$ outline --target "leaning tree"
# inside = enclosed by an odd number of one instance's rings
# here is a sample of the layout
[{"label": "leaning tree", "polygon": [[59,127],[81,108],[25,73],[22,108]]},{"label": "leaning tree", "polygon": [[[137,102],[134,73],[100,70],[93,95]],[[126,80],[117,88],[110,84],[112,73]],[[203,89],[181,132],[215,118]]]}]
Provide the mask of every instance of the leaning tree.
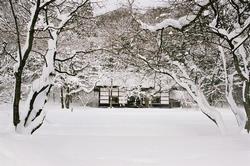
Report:
[{"label": "leaning tree", "polygon": [[[203,26],[208,29],[208,33],[214,35],[209,35],[206,37],[212,36],[211,42],[219,48],[218,50],[222,59],[221,66],[224,66],[224,72],[226,87],[225,91],[226,93],[226,97],[229,103],[231,109],[235,115],[239,125],[244,127],[249,132],[250,128],[249,121],[249,114],[250,104],[249,96],[250,91],[249,86],[249,44],[250,18],[249,14],[250,6],[250,1],[232,0],[225,1],[205,0],[200,1],[170,1],[174,4],[170,4],[170,9],[176,11],[177,15],[169,15],[167,12],[163,14],[167,16],[167,17],[155,23],[146,23],[137,19],[143,29],[146,29],[152,32],[160,31],[160,30],[172,28],[181,32],[185,32],[189,27],[196,26]],[[234,84],[233,82],[235,76],[242,85],[242,99],[245,110],[243,113],[237,106],[232,94]],[[186,72],[186,67],[182,62],[178,61],[178,63],[175,62],[171,64],[175,64],[186,77],[189,83],[189,73]],[[172,75],[176,80],[180,85],[182,84],[183,76],[178,80],[171,70],[170,70],[165,73]],[[147,63],[149,62],[145,57],[141,56],[140,58]],[[227,67],[231,61],[234,65],[233,71],[231,66]],[[189,92],[190,85],[183,84]],[[185,6],[185,10],[179,10],[183,5]],[[203,24],[196,24],[203,20]],[[199,100],[206,97],[198,97]],[[193,93],[195,90],[190,89]],[[189,69],[192,65],[188,65]],[[199,47],[198,42],[196,45]],[[187,56],[182,57],[186,58]]]}]

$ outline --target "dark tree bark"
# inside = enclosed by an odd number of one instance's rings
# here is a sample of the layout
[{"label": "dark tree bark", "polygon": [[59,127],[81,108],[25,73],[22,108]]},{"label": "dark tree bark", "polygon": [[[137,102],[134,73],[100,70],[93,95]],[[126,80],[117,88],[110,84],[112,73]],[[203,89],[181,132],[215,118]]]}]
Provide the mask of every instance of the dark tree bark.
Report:
[{"label": "dark tree bark", "polygon": [[40,0],[38,0],[36,5],[37,8],[34,14],[33,18],[31,18],[31,23],[30,25],[28,34],[29,38],[27,39],[27,43],[28,45],[26,50],[22,53],[21,50],[20,34],[19,30],[19,26],[17,20],[18,20],[16,15],[15,10],[13,6],[12,0],[9,0],[9,3],[11,7],[11,11],[14,19],[16,31],[17,39],[19,62],[17,71],[15,73],[15,80],[16,78],[15,86],[15,90],[13,106],[13,123],[16,128],[19,123],[20,123],[19,106],[19,105],[21,98],[21,91],[22,77],[22,73],[24,68],[26,64],[26,62],[30,54],[33,44],[35,30],[34,30],[36,22],[37,22],[39,11],[40,13],[40,7],[39,9],[40,4]]},{"label": "dark tree bark", "polygon": [[16,79],[15,88],[15,92],[13,106],[13,123],[16,128],[17,126],[20,122],[19,108],[19,104],[21,99],[21,83],[22,85],[21,74],[22,76],[21,72],[17,72],[16,74],[15,72],[15,81]]},{"label": "dark tree bark", "polygon": [[71,99],[71,95],[68,93],[70,93],[70,89],[71,88],[67,87],[67,91],[65,92],[67,92],[65,98],[65,106],[68,110],[70,107]]},{"label": "dark tree bark", "polygon": [[61,104],[61,108],[64,109],[64,96],[63,87],[61,87],[61,92],[60,96],[61,94],[60,98]]},{"label": "dark tree bark", "polygon": [[[46,94],[46,97],[48,97],[48,96],[53,85],[54,84],[47,84],[49,85],[44,85],[39,91],[35,91],[33,94],[29,104],[29,111],[25,119],[24,126],[26,127],[28,120],[30,123],[30,121],[32,122],[36,120],[41,115],[42,111],[45,111],[42,108],[38,110],[35,109],[34,106],[35,101],[41,93],[42,94],[45,90]],[[38,124],[30,131],[32,135],[37,129],[39,129],[41,127],[44,121],[45,117],[45,116],[44,114],[42,121]],[[45,99],[43,104],[44,106],[47,102],[47,99]],[[34,113],[35,111],[35,115],[30,114],[33,113]]]}]

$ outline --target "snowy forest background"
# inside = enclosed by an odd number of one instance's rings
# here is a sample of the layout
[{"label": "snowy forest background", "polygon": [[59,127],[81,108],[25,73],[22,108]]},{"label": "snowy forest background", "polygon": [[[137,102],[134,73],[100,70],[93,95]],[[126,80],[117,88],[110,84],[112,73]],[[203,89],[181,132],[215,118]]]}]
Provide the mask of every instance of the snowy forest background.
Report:
[{"label": "snowy forest background", "polygon": [[[130,0],[119,3],[115,6],[100,1],[78,0],[5,0],[0,2],[0,29],[1,33],[0,66],[0,102],[13,103],[13,123],[18,133],[33,133],[43,124],[46,114],[43,108],[47,101],[48,96],[57,90],[56,96],[63,94],[66,106],[72,96],[76,96],[81,92],[89,93],[103,76],[103,72],[117,72],[122,73],[133,72],[148,75],[158,73],[173,80],[177,84],[187,91],[202,112],[222,130],[224,127],[221,115],[214,106],[228,105],[234,114],[240,128],[245,128],[249,133],[250,127],[250,62],[249,58],[250,48],[249,42],[250,28],[250,2],[246,0],[226,0],[162,1],[146,6],[141,5],[146,3]],[[21,108],[19,103],[24,100],[25,106]],[[163,88],[170,85],[166,84],[160,84]]]}]

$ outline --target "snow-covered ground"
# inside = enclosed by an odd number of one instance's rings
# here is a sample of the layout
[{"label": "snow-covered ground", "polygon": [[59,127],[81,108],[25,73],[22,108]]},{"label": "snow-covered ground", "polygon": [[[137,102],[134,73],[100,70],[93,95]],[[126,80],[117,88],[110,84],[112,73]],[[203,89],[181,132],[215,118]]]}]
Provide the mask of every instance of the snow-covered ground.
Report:
[{"label": "snow-covered ground", "polygon": [[91,108],[83,109],[79,107],[75,108],[73,112],[59,110],[59,105],[52,105],[48,106],[48,114],[44,125],[33,136],[19,135],[11,132],[11,109],[9,105],[0,105],[0,165],[3,166],[177,166],[226,166],[247,165],[250,161],[250,135],[244,134],[237,134],[236,123],[230,111],[222,110],[223,116],[228,130],[226,134],[222,135],[213,123],[206,118],[201,112],[188,109],[104,109]]}]

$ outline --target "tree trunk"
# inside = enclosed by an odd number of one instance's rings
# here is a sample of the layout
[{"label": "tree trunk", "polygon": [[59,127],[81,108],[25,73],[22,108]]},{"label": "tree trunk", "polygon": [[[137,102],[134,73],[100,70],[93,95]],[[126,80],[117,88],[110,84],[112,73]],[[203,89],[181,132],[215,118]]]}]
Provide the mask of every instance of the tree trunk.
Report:
[{"label": "tree trunk", "polygon": [[222,46],[218,46],[219,48],[220,53],[223,64],[224,71],[225,77],[225,96],[227,101],[229,105],[231,110],[233,113],[235,117],[239,127],[241,128],[239,129],[243,129],[246,123],[247,119],[246,113],[238,107],[233,95],[234,85],[234,75],[236,74],[232,74],[228,75],[228,70],[229,70],[227,65],[226,58],[224,50]]},{"label": "tree trunk", "polygon": [[60,96],[61,102],[61,108],[64,109],[64,96],[63,87],[61,87],[61,98]]},{"label": "tree trunk", "polygon": [[16,129],[17,126],[20,122],[19,107],[20,102],[21,98],[21,82],[22,84],[21,75],[22,75],[21,72],[17,72],[16,74],[15,72],[15,87],[13,107],[13,123]]},{"label": "tree trunk", "polygon": [[111,79],[110,93],[110,101],[109,105],[110,103],[110,108],[112,108],[113,100],[112,94],[113,88],[113,79]]},{"label": "tree trunk", "polygon": [[233,113],[236,119],[238,126],[242,129],[243,129],[245,125],[247,120],[246,117],[246,113],[238,107],[232,95],[232,92],[228,92],[230,93],[226,94],[226,98],[231,110]]},{"label": "tree trunk", "polygon": [[245,111],[241,110],[237,105],[234,99],[233,94],[233,84],[234,86],[233,79],[233,75],[230,76],[229,75],[226,81],[226,98],[231,109],[234,114],[237,121],[238,125],[241,129],[243,129],[246,123],[247,119],[247,117]]},{"label": "tree trunk", "polygon": [[43,68],[42,74],[39,78],[34,81],[33,81],[29,95],[26,101],[26,107],[25,107],[23,112],[27,114],[21,119],[21,121],[17,127],[17,132],[21,133],[30,134],[34,133],[38,128],[40,128],[44,121],[46,114],[44,107],[47,101],[48,97],[49,94],[54,82],[55,73],[54,72],[54,61],[56,53],[56,33],[54,33],[54,39],[49,39],[48,42],[48,50],[45,57],[46,58],[46,62]]},{"label": "tree trunk", "polygon": [[24,118],[18,126],[18,132],[21,133],[31,134],[41,127],[45,118],[46,114],[44,111],[44,106],[47,102],[48,96],[51,89],[53,85],[52,83],[46,83],[37,87],[34,87],[36,83],[40,82],[40,80],[36,80],[37,82],[35,82],[30,93],[26,102],[27,106],[26,109],[25,107],[27,113],[25,117]]},{"label": "tree trunk", "polygon": [[[176,77],[176,75],[172,74],[172,78],[182,87],[187,90],[188,93],[198,105],[201,111],[211,120],[218,126],[222,134],[223,132],[224,134],[225,129],[223,120],[221,114],[214,108],[210,105],[207,99],[202,91],[199,87],[198,85],[197,85],[193,82],[189,81],[189,83],[187,83],[183,82]],[[182,71],[184,70],[180,67],[180,68]]]},{"label": "tree trunk", "polygon": [[70,91],[69,87],[67,87],[67,91],[65,92],[67,92],[65,98],[65,106],[68,110],[70,108],[71,96],[69,93]]},{"label": "tree trunk", "polygon": [[247,121],[245,125],[245,128],[249,134],[250,130],[250,82],[246,81],[245,84],[243,91],[244,89],[244,97],[243,95],[244,100],[243,102],[244,106],[247,116]]},{"label": "tree trunk", "polygon": [[211,106],[210,105],[202,92],[198,92],[197,99],[196,101],[198,105],[202,112],[203,113],[210,119],[218,126],[222,133],[224,133],[225,129],[222,117],[219,111],[218,111],[214,108]]}]

